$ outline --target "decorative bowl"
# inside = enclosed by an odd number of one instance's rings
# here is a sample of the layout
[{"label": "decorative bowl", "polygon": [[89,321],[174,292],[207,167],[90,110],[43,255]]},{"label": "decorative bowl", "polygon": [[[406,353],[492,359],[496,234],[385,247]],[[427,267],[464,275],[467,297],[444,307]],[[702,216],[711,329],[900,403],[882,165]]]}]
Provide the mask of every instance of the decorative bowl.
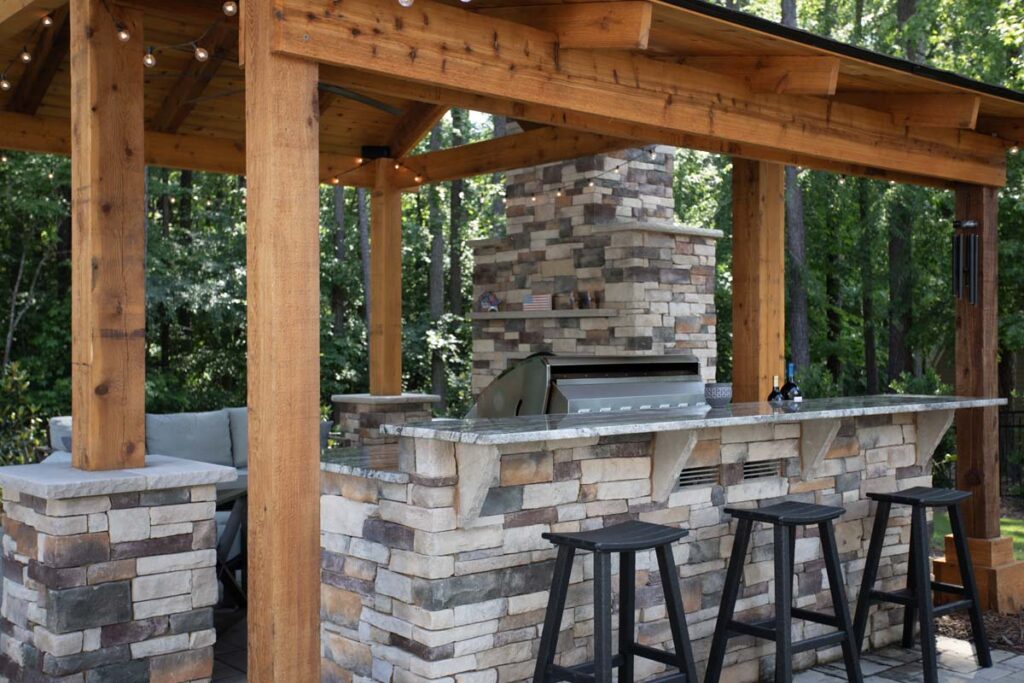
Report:
[{"label": "decorative bowl", "polygon": [[727,406],[732,402],[733,390],[731,383],[710,383],[705,386],[705,401],[714,408],[722,408]]}]

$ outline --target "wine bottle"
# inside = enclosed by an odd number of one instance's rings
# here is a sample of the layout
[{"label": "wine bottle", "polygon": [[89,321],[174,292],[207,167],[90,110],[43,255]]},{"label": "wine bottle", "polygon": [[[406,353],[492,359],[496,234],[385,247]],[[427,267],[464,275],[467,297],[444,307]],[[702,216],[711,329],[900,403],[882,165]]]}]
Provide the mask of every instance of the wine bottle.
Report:
[{"label": "wine bottle", "polygon": [[770,402],[782,402],[784,399],[779,387],[779,376],[773,376],[773,388],[767,399]]},{"label": "wine bottle", "polygon": [[800,389],[795,380],[795,365],[792,361],[787,364],[787,382],[782,386],[781,391],[783,400],[798,402],[802,401],[802,394]]}]

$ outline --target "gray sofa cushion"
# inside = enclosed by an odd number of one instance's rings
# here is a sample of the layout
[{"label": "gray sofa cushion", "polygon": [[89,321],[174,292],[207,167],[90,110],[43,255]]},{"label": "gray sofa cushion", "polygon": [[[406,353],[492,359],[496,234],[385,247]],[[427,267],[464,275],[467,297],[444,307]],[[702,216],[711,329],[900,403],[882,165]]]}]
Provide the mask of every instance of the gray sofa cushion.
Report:
[{"label": "gray sofa cushion", "polygon": [[225,408],[230,420],[230,433],[232,444],[232,454],[235,468],[247,468],[248,464],[248,442],[247,419],[247,407]]},{"label": "gray sofa cushion", "polygon": [[228,414],[223,410],[209,412],[160,415],[146,414],[147,453],[164,455],[227,466],[235,466],[232,457],[230,429]]}]

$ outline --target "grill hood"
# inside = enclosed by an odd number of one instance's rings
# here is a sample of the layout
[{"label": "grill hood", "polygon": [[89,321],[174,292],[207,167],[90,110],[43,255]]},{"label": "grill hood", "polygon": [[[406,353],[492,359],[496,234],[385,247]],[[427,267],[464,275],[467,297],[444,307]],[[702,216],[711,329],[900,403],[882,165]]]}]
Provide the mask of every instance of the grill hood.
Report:
[{"label": "grill hood", "polygon": [[467,417],[474,418],[495,418],[525,415],[606,413],[638,410],[687,408],[704,405],[704,385],[701,379],[699,361],[691,356],[582,357],[536,354],[525,359],[501,374],[484,390]]}]

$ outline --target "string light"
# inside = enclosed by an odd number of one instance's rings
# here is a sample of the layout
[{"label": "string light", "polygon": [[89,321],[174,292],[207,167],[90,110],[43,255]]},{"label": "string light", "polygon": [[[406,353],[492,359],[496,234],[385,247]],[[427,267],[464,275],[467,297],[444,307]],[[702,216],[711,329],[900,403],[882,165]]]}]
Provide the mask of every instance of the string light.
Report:
[{"label": "string light", "polygon": [[0,163],[2,163],[6,164],[8,161],[8,157],[5,155],[0,155]]},{"label": "string light", "polygon": [[331,184],[335,185],[339,185],[340,183],[340,178],[336,177],[331,178]]},{"label": "string light", "polygon": [[394,164],[394,169],[396,170],[400,170],[401,168],[401,164],[397,162],[395,163]]},{"label": "string light", "polygon": [[131,35],[127,28],[123,25],[117,25],[117,37],[119,41],[127,43],[131,39]]},{"label": "string light", "polygon": [[365,161],[362,157],[358,157],[356,160],[357,165],[363,165]]},{"label": "string light", "polygon": [[208,61],[210,55],[208,50],[197,44],[196,44],[194,48],[194,56],[196,60],[200,62],[204,62]]},{"label": "string light", "polygon": [[27,64],[32,61],[32,56],[27,47],[22,49],[24,50],[20,53],[19,58],[22,63]]},{"label": "string light", "polygon": [[51,27],[54,23],[54,18],[50,15],[46,15],[42,18],[41,22],[44,27]]},{"label": "string light", "polygon": [[156,66],[157,62],[156,57],[154,53],[154,49],[151,45],[147,50],[143,58],[144,65],[148,68],[152,68]]},{"label": "string light", "polygon": [[414,2],[414,0],[399,0],[399,4],[403,7],[408,8],[413,6]]},{"label": "string light", "polygon": [[1018,155],[1020,152],[1020,147],[1015,145],[1010,149],[1010,153],[1014,155]]},{"label": "string light", "polygon": [[232,0],[228,0],[222,4],[222,10],[225,15],[231,17],[237,15],[238,11],[238,3]]},{"label": "string light", "polygon": [[423,176],[419,175],[415,175],[417,176],[414,176],[414,182],[420,185],[423,181]]},{"label": "string light", "polygon": [[53,180],[54,178],[54,174],[53,172],[49,172],[47,175],[47,177],[49,180]]},{"label": "string light", "polygon": [[0,90],[5,91],[9,91],[12,87],[12,83],[6,77],[6,75],[0,75]]}]

